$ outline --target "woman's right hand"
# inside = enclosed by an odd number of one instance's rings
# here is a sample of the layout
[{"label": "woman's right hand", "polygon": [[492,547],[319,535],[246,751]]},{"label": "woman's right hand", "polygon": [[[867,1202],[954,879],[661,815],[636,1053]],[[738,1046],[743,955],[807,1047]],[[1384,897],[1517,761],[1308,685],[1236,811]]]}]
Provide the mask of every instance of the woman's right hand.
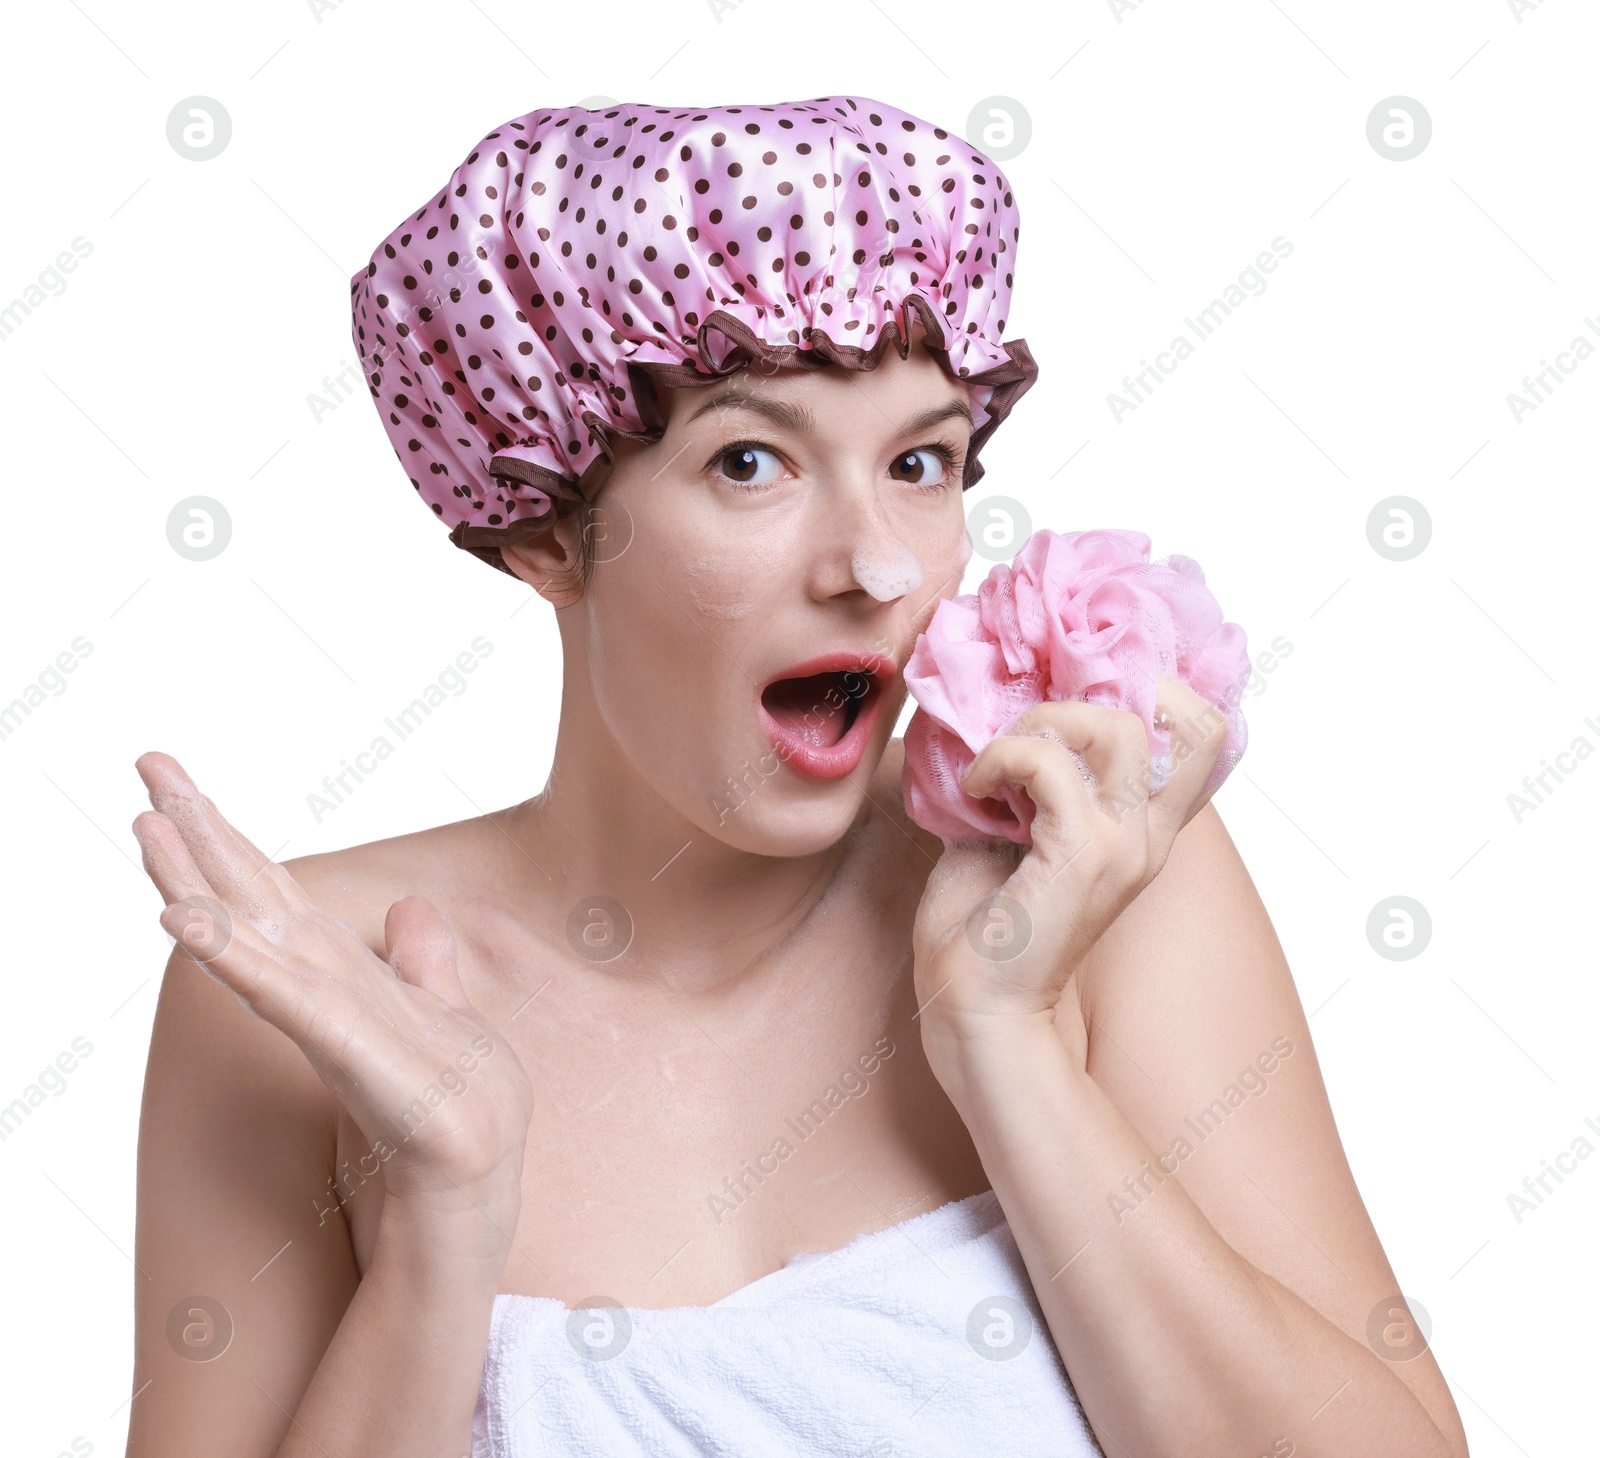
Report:
[{"label": "woman's right hand", "polygon": [[147,872],[166,901],[161,923],[198,962],[251,1010],[294,1041],[358,1127],[384,1168],[386,1225],[399,1215],[413,1215],[422,1228],[460,1238],[461,1254],[504,1259],[512,1241],[520,1199],[521,1167],[534,1100],[529,1078],[506,1039],[469,1004],[457,975],[454,938],[432,902],[410,895],[390,906],[385,922],[386,960],[375,955],[350,924],[319,909],[292,876],[231,826],[170,755],[149,752],[135,763],[155,807],[132,822]]}]

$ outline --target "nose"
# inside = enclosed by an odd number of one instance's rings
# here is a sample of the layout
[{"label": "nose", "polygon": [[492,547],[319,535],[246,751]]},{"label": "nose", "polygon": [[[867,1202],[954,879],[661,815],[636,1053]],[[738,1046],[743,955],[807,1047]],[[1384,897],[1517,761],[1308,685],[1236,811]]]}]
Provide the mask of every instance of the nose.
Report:
[{"label": "nose", "polygon": [[925,575],[923,564],[912,549],[899,539],[892,537],[880,544],[857,546],[850,557],[853,579],[872,596],[882,602],[892,601],[915,591],[923,582]]},{"label": "nose", "polygon": [[927,573],[919,555],[900,535],[877,493],[869,484],[860,482],[860,487],[831,493],[825,506],[826,522],[817,524],[828,540],[817,558],[816,585],[823,597],[860,589],[879,602],[890,603],[916,591],[924,581]]}]

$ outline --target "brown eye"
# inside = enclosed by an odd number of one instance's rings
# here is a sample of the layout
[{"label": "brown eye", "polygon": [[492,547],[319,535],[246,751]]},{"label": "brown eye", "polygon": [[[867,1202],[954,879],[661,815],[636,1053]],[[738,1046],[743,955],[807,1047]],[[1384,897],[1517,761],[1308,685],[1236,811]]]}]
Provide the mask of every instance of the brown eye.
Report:
[{"label": "brown eye", "polygon": [[947,464],[937,452],[926,449],[920,449],[904,453],[891,464],[890,473],[894,478],[909,484],[926,486],[936,484],[941,480]]},{"label": "brown eye", "polygon": [[743,481],[753,479],[757,464],[755,453],[747,448],[728,452],[724,458],[725,472],[732,479]]},{"label": "brown eye", "polygon": [[729,480],[738,484],[763,484],[775,478],[781,467],[773,452],[755,446],[734,446],[724,451],[718,459],[719,470]]}]

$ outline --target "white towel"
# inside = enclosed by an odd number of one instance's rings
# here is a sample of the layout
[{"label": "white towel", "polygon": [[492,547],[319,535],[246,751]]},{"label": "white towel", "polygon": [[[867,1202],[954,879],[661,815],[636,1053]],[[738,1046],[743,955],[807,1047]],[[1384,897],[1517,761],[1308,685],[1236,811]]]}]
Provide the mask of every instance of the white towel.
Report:
[{"label": "white towel", "polygon": [[1061,1362],[997,1198],[992,1189],[863,1237],[830,1254],[805,1254],[709,1307],[568,1309],[554,1298],[497,1295],[473,1431],[472,1458],[624,1458],[624,1454],[666,1458],[969,1458],[993,1453],[1012,1458],[1076,1458],[1101,1455]]}]

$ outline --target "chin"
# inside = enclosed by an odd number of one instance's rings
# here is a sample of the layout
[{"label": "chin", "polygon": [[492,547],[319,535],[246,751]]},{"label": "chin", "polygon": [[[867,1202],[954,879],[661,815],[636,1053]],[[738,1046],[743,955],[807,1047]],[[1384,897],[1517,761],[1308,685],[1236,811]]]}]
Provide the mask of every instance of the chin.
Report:
[{"label": "chin", "polygon": [[865,793],[853,783],[843,782],[821,790],[814,786],[793,786],[759,792],[736,807],[730,805],[725,814],[720,809],[709,815],[706,831],[730,847],[751,854],[775,857],[795,857],[818,854],[832,846],[848,833],[858,814]]},{"label": "chin", "polygon": [[715,782],[707,775],[708,788],[690,815],[709,835],[734,849],[764,856],[791,857],[818,854],[836,843],[847,834],[858,817],[874,773],[887,746],[876,733],[862,746],[851,773],[820,779],[777,753],[770,744],[761,744],[755,752],[740,756],[738,773]]}]

